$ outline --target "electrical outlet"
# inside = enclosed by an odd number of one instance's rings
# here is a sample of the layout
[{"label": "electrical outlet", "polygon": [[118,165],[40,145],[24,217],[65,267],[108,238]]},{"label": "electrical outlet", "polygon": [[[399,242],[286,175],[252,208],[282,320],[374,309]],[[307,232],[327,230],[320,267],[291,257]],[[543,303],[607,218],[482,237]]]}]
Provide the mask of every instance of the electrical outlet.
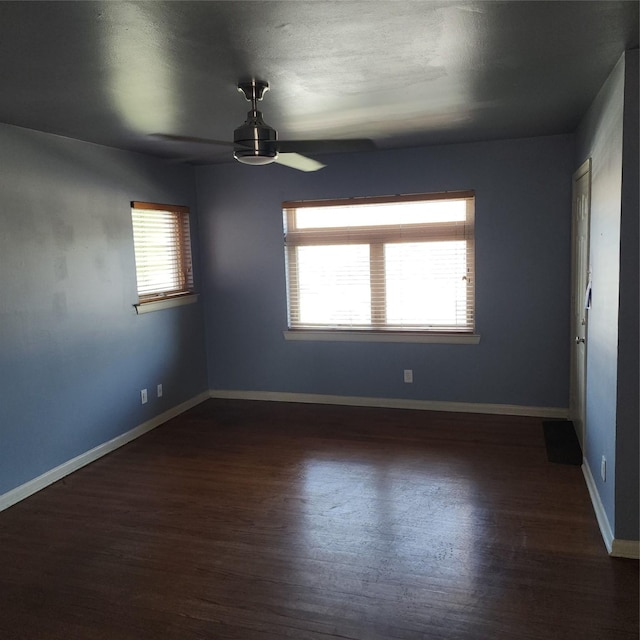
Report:
[{"label": "electrical outlet", "polygon": [[603,454],[601,461],[601,473],[602,481],[606,483],[606,459],[604,455]]},{"label": "electrical outlet", "polygon": [[403,378],[405,383],[413,383],[413,370],[411,369],[405,369],[404,372],[404,376]]},{"label": "electrical outlet", "polygon": [[162,397],[163,393],[163,386],[162,384],[158,384],[157,387],[157,396],[158,398]]},{"label": "electrical outlet", "polygon": [[147,389],[142,389],[140,393],[141,397],[141,404],[143,404],[147,403],[148,399],[147,393]]}]

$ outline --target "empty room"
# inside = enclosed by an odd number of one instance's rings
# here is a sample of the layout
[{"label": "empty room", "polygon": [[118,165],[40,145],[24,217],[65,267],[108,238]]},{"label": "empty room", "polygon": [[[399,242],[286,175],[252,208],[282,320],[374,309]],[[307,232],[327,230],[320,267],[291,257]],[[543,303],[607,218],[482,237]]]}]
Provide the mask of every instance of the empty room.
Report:
[{"label": "empty room", "polygon": [[638,1],[400,0],[116,1],[0,1],[0,637],[9,640],[573,640],[630,640],[639,636],[639,262]]}]

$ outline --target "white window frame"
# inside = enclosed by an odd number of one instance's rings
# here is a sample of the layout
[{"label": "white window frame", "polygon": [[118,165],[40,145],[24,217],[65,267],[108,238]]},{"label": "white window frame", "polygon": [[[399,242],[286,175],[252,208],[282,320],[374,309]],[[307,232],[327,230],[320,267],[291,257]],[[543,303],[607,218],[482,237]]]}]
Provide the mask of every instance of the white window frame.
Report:
[{"label": "white window frame", "polygon": [[[475,240],[474,236],[475,192],[470,190],[463,191],[314,201],[287,201],[282,203],[285,232],[285,253],[287,277],[288,329],[283,333],[286,340],[418,342],[433,342],[477,344],[480,338],[475,332]],[[380,254],[384,242],[409,243],[418,241],[464,239],[466,248],[467,273],[466,302],[468,311],[465,326],[444,327],[386,325],[385,320],[386,299],[385,284],[380,278],[371,278],[371,324],[363,327],[308,325],[301,323],[295,301],[300,299],[296,275],[297,247],[306,245],[339,244],[350,244],[357,235],[357,243],[370,244],[371,266],[380,277],[380,262],[375,263],[375,256]],[[364,207],[375,204],[429,201],[464,200],[466,204],[466,219],[462,222],[435,222],[423,224],[376,227],[348,227],[298,228],[296,224],[296,211],[305,207],[342,207],[347,206]]]},{"label": "white window frame", "polygon": [[[194,292],[193,267],[190,232],[190,209],[185,206],[136,201],[132,201],[131,206],[137,281],[138,301],[134,306],[138,314],[196,302],[198,297]],[[150,236],[150,230],[155,223],[163,225],[164,231],[168,230],[173,233],[172,259],[174,263],[170,278],[161,286],[151,287],[145,277],[145,271],[154,260],[153,251],[157,251]]]}]

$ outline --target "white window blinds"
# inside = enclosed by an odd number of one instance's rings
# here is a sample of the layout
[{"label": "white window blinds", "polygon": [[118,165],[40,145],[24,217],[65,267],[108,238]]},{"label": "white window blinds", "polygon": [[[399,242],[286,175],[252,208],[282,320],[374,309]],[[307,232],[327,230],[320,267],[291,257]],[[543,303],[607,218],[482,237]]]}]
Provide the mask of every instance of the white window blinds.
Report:
[{"label": "white window blinds", "polygon": [[327,201],[283,202],[287,274],[289,329],[334,329],[442,332],[474,332],[474,193],[469,191]]},{"label": "white window blinds", "polygon": [[132,202],[132,218],[138,295],[140,302],[160,300],[191,292],[193,288],[193,278],[188,207],[142,202]]}]

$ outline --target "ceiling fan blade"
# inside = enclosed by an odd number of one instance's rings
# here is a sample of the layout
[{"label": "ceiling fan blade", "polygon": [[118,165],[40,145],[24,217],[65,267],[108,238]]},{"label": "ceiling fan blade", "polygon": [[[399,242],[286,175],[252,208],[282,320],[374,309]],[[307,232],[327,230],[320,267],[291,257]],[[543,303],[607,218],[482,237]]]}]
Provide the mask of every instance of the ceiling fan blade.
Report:
[{"label": "ceiling fan blade", "polygon": [[219,152],[214,154],[204,152],[200,154],[182,155],[171,158],[164,158],[165,163],[170,165],[185,164],[194,164],[196,165],[209,164],[217,160],[220,161],[228,160],[228,152],[225,151],[223,157]]},{"label": "ceiling fan blade", "polygon": [[198,137],[182,136],[168,134],[156,133],[151,135],[152,137],[164,140],[176,142],[183,142],[205,144],[223,146],[228,146],[232,147],[238,144],[230,141],[223,141]]},{"label": "ceiling fan blade", "polygon": [[278,152],[291,153],[336,153],[347,152],[370,151],[377,149],[374,143],[371,139],[336,139],[334,140],[294,140],[290,141],[282,140],[277,141]]},{"label": "ceiling fan blade", "polygon": [[295,169],[306,172],[312,172],[324,168],[326,165],[297,153],[279,153],[275,161],[277,163]]}]

